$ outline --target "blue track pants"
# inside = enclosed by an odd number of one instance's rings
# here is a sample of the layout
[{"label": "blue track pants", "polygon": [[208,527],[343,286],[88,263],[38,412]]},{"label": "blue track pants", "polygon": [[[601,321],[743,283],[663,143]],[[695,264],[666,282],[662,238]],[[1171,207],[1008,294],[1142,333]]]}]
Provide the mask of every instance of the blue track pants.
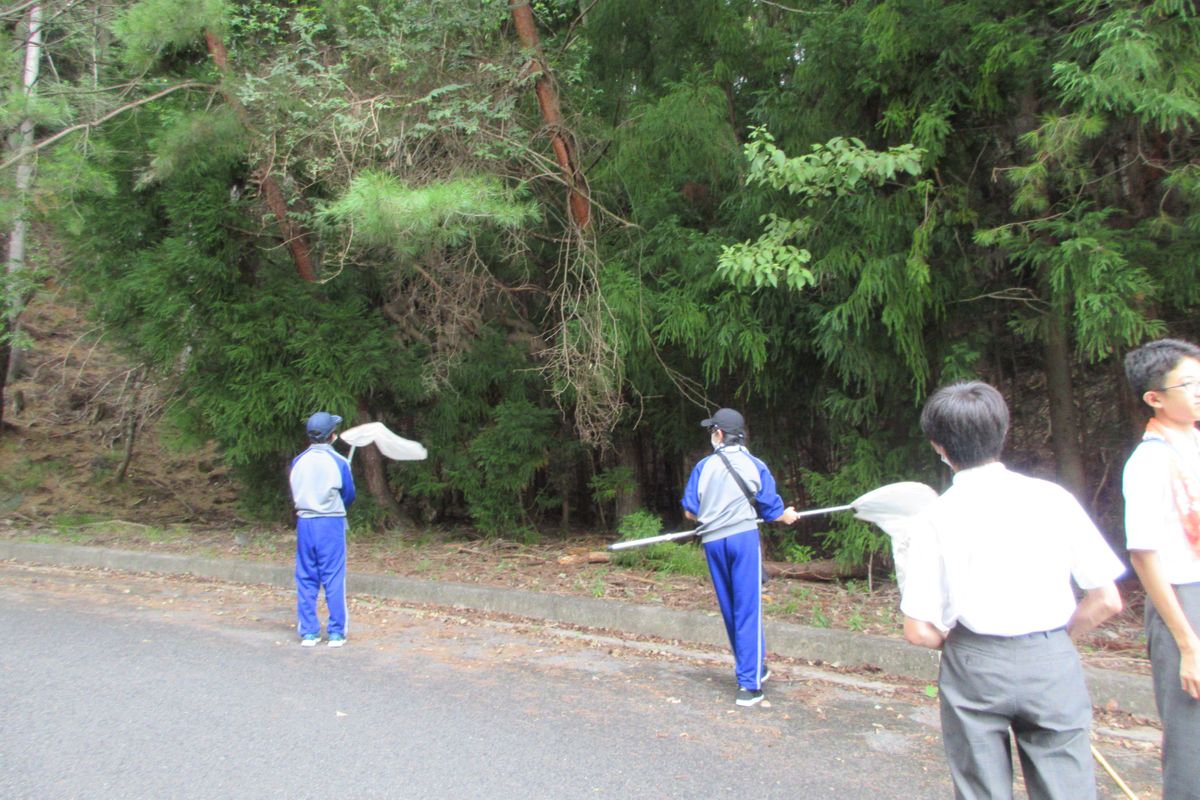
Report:
[{"label": "blue track pants", "polygon": [[345,589],[346,545],[346,517],[297,518],[297,552],[295,576],[297,591],[298,632],[300,636],[320,633],[320,622],[317,615],[317,600],[320,589],[324,586],[326,602],[329,611],[328,634],[345,634],[347,622]]},{"label": "blue track pants", "polygon": [[762,623],[761,590],[762,572],[759,532],[755,529],[711,542],[704,545],[712,580],[735,660],[738,686],[753,690],[760,689],[765,655],[765,642]]}]

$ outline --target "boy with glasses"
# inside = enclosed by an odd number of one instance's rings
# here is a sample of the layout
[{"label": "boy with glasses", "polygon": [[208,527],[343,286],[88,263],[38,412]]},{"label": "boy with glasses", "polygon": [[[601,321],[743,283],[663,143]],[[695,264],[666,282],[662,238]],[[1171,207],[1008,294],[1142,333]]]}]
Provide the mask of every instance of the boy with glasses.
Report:
[{"label": "boy with glasses", "polygon": [[1125,358],[1125,372],[1132,390],[1153,413],[1140,443],[1129,458],[1124,469],[1123,490],[1126,503],[1126,534],[1130,560],[1146,592],[1145,624],[1157,705],[1163,728],[1162,761],[1164,798],[1176,800],[1200,799],[1200,759],[1196,758],[1197,739],[1200,735],[1200,497],[1200,436],[1194,424],[1200,419],[1200,347],[1181,340],[1162,339],[1133,350]]}]

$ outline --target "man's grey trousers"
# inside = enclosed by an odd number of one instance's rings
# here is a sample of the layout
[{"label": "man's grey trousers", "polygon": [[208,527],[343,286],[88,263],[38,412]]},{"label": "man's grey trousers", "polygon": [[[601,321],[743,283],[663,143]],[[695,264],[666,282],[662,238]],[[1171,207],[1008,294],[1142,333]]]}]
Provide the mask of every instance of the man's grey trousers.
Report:
[{"label": "man's grey trousers", "polygon": [[1013,775],[1010,730],[1015,739],[1030,800],[1092,800],[1096,795],[1094,767],[1090,749],[1091,706],[1078,653],[1066,632],[1059,630],[1013,637],[981,636],[960,625],[952,629],[944,645],[939,678],[942,735],[957,798],[968,800],[1012,798]]}]

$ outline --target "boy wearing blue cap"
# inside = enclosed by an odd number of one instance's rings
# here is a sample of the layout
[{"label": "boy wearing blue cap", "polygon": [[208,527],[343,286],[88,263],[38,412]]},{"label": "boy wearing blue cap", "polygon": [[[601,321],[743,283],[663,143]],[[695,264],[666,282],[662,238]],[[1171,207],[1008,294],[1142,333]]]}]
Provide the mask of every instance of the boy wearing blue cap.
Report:
[{"label": "boy wearing blue cap", "polygon": [[355,488],[349,462],[332,447],[336,428],[343,418],[324,412],[317,412],[307,421],[307,433],[312,444],[292,461],[289,476],[290,485],[297,516],[297,554],[295,575],[297,588],[298,632],[303,646],[313,647],[320,642],[320,622],[317,615],[317,600],[320,589],[324,587],[329,616],[327,630],[329,647],[339,647],[345,643],[347,619],[345,591],[346,541],[346,511],[355,498]]}]

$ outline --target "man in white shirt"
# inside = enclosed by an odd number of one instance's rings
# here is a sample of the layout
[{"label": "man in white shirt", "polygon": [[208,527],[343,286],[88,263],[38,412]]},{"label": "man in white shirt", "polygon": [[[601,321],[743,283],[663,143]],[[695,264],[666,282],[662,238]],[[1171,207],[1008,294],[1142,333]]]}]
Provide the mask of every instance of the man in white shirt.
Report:
[{"label": "man in white shirt", "polygon": [[[999,460],[1008,428],[1008,409],[999,391],[984,382],[965,382],[943,387],[928,400],[921,417],[922,430],[944,462],[954,471],[953,485],[923,513],[926,525],[910,544],[905,592],[901,602],[906,640],[942,651],[939,687],[943,741],[958,799],[1011,797],[1013,774],[1009,730],[1015,735],[1028,793],[1031,799],[1085,800],[1097,796],[1090,747],[1091,706],[1074,640],[1120,610],[1121,600],[1114,582],[1125,569],[1075,498],[1056,484],[1010,472]],[[1085,592],[1077,604],[1071,580]]]}]

